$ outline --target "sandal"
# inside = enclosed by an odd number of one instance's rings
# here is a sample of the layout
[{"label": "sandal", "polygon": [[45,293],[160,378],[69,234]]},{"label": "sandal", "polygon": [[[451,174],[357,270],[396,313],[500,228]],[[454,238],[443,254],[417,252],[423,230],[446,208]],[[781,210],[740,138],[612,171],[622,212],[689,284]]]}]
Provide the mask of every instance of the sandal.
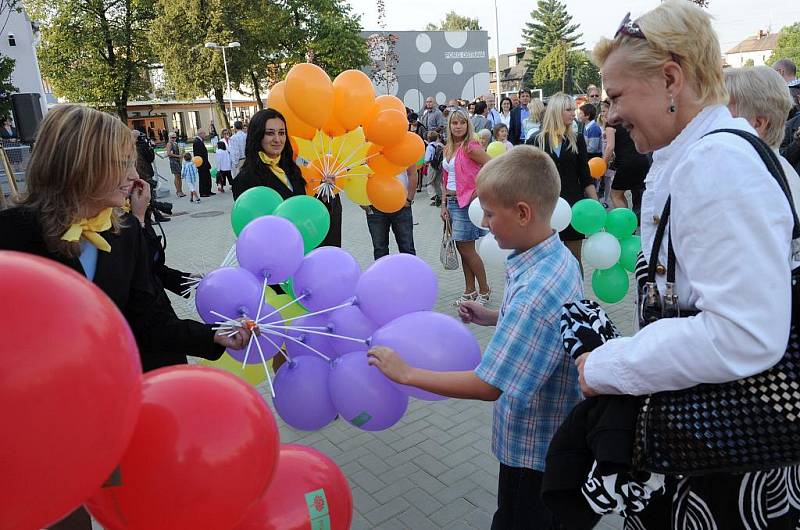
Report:
[{"label": "sandal", "polygon": [[490,288],[486,293],[479,293],[477,296],[476,301],[483,306],[486,306],[489,302],[492,292]]},{"label": "sandal", "polygon": [[471,301],[475,301],[478,296],[478,292],[474,291],[470,293],[465,293],[460,296],[453,304],[453,306],[457,307],[464,302]]}]

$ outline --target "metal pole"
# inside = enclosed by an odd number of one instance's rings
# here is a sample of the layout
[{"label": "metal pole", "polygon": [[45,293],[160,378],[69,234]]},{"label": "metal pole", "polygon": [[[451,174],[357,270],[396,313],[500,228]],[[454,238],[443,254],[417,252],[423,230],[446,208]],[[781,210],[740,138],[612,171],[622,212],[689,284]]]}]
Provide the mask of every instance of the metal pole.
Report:
[{"label": "metal pole", "polygon": [[[501,85],[500,62],[499,24],[497,4],[497,0],[494,0],[495,18],[496,42],[495,50],[496,74],[497,100],[498,102],[500,97],[501,91]],[[499,103],[498,106],[499,109]]]},{"label": "metal pole", "polygon": [[221,46],[225,71],[229,103],[229,121],[233,116],[233,109],[232,100],[231,89],[228,71],[225,50],[226,46]]}]

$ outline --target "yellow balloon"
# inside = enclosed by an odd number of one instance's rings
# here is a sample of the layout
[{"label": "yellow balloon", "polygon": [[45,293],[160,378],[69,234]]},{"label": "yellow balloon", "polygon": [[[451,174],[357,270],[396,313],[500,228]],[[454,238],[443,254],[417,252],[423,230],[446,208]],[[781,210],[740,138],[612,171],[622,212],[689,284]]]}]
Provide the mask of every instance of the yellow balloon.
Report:
[{"label": "yellow balloon", "polygon": [[263,364],[248,364],[244,370],[242,368],[242,363],[234,359],[226,351],[219,360],[215,361],[204,360],[199,361],[201,365],[218,368],[229,372],[239,377],[254,386],[259,384],[266,380],[266,373]]},{"label": "yellow balloon", "polygon": [[367,186],[368,176],[359,174],[355,174],[350,177],[348,182],[344,186],[344,190],[349,198],[355,203],[363,206],[367,206],[371,204],[367,193]]}]

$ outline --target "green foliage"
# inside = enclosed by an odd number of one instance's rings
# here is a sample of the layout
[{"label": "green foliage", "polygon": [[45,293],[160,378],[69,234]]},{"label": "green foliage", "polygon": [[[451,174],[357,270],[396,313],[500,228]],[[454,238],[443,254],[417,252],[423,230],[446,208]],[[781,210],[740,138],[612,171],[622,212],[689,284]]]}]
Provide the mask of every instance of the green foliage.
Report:
[{"label": "green foliage", "polygon": [[[11,83],[11,76],[14,70],[15,60],[11,58],[0,55],[0,94],[10,94],[18,91],[18,88]],[[9,116],[11,113],[11,101],[7,98],[0,98],[0,116]]]},{"label": "green foliage", "polygon": [[779,33],[776,47],[768,61],[768,64],[773,64],[775,61],[786,58],[792,60],[795,64],[800,65],[800,21],[790,26],[784,27]]},{"label": "green foliage", "polygon": [[550,95],[559,91],[565,91],[569,93],[576,93],[585,92],[585,88],[590,84],[600,85],[600,79],[599,70],[591,61],[587,53],[582,50],[566,50],[567,46],[563,44],[558,44],[541,60],[533,74],[532,79],[536,86],[543,89],[545,95]]},{"label": "green foliage", "polygon": [[37,52],[42,74],[53,86],[55,94],[75,102],[82,102],[101,107],[113,106],[124,121],[127,117],[126,105],[129,99],[147,94],[150,86],[147,69],[154,59],[147,32],[155,14],[151,0],[128,0],[121,2],[114,0],[29,0],[28,9],[34,19],[41,21],[41,42]]},{"label": "green foliage", "polygon": [[433,23],[428,23],[425,28],[426,31],[459,31],[482,30],[479,22],[477,18],[472,18],[465,16],[461,16],[454,11],[450,11],[445,15],[445,19],[441,21],[438,25]]},{"label": "green foliage", "polygon": [[[565,47],[568,52],[574,50],[582,45],[578,24],[572,24],[572,16],[567,12],[566,5],[558,0],[538,0],[537,8],[531,13],[532,21],[527,23],[523,31],[524,45],[530,50],[531,54],[529,61],[529,75],[533,75],[537,71],[539,64],[548,54],[555,53],[554,50],[559,49],[562,57],[560,60],[563,66],[564,61],[563,56]],[[550,64],[544,68],[552,74],[555,59],[551,57]]]}]

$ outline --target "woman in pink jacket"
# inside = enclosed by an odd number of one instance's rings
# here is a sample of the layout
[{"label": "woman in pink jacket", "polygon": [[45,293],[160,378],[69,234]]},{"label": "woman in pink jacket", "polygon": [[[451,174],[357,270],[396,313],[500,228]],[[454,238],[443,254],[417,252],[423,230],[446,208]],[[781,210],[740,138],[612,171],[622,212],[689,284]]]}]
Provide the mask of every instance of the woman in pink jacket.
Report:
[{"label": "woman in pink jacket", "polygon": [[[447,141],[442,162],[443,182],[446,199],[442,204],[442,220],[450,219],[452,226],[452,235],[460,255],[465,279],[465,290],[461,297],[455,301],[455,306],[467,301],[476,301],[484,305],[489,302],[491,291],[488,285],[484,265],[475,248],[475,241],[487,233],[469,220],[468,209],[471,201],[477,197],[476,180],[479,170],[490,159],[478,141],[473,139],[473,128],[467,115],[462,109],[455,109],[449,114]],[[479,286],[476,290],[476,279]]]}]

